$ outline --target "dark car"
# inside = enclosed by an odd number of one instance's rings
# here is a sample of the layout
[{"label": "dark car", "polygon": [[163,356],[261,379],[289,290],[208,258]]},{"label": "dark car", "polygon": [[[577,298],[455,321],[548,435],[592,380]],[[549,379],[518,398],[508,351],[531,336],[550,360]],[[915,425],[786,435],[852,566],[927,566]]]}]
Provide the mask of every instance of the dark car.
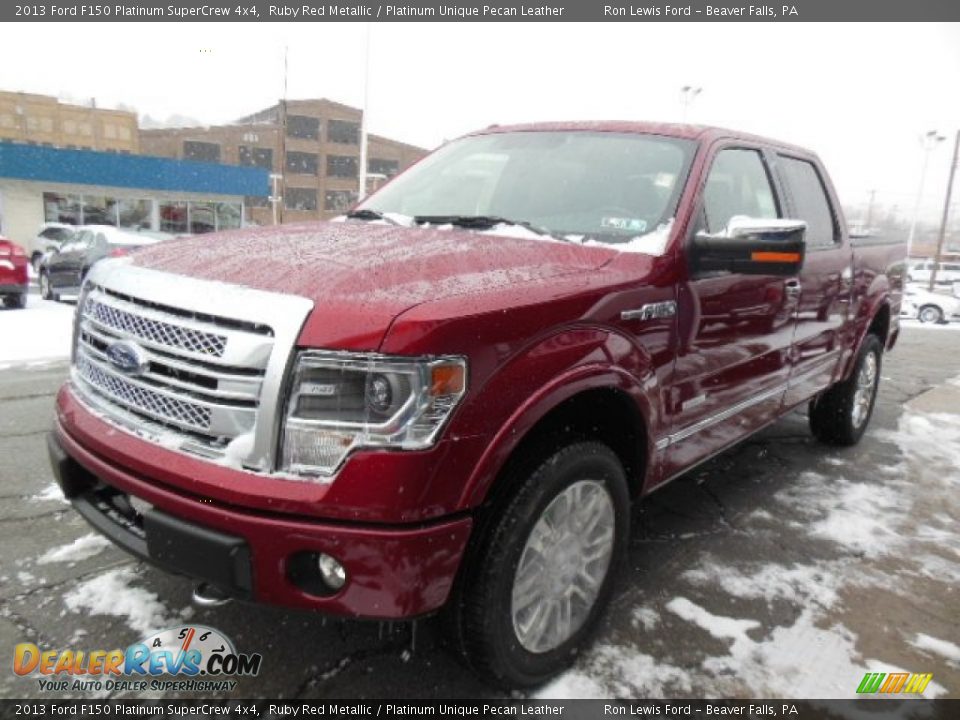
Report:
[{"label": "dark car", "polygon": [[112,226],[89,225],[78,227],[70,240],[48,254],[41,263],[39,277],[41,294],[44,299],[59,300],[60,294],[77,294],[90,267],[96,262],[106,257],[116,257],[125,255],[141,247],[159,242],[160,238],[154,236],[124,231]]}]

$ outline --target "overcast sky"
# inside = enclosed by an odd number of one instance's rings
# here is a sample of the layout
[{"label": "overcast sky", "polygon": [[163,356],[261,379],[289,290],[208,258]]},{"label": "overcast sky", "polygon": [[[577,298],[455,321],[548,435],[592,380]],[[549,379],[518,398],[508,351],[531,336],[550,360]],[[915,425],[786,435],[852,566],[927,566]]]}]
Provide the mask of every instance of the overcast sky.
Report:
[{"label": "overcast sky", "polygon": [[[689,84],[704,87],[688,115],[692,121],[753,131],[813,148],[824,158],[846,204],[864,204],[869,190],[878,189],[878,200],[912,209],[920,176],[921,156],[917,135],[934,128],[950,136],[931,157],[924,208],[932,220],[942,203],[953,136],[960,124],[960,24],[676,24],[671,23],[575,24],[384,23],[371,25],[370,131],[428,147],[488,124],[555,119],[639,119],[680,121],[680,87]],[[95,99],[104,106],[125,104],[161,120],[178,113],[210,124],[223,123],[272,104],[283,92],[283,48],[289,48],[288,98],[324,97],[358,106],[363,103],[363,24],[191,23],[77,23],[9,26],[0,49],[0,88]]]}]

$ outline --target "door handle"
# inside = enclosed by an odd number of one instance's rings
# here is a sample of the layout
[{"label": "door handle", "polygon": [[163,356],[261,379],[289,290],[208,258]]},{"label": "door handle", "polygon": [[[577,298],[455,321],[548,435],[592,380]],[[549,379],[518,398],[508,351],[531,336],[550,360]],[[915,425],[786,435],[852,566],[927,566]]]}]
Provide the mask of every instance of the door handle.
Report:
[{"label": "door handle", "polygon": [[796,298],[800,296],[802,289],[800,281],[796,279],[791,279],[784,282],[784,290],[787,297],[792,298]]}]

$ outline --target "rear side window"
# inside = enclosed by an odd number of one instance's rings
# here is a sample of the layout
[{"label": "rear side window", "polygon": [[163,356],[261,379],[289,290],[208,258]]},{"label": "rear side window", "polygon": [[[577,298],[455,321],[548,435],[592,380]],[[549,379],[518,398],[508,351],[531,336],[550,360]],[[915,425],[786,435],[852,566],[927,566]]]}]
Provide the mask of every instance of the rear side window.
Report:
[{"label": "rear side window", "polygon": [[704,211],[707,230],[712,234],[720,233],[725,230],[731,218],[735,216],[744,216],[760,219],[775,218],[779,216],[771,183],[759,152],[748,149],[725,149],[716,155],[704,189]]},{"label": "rear side window", "polygon": [[780,162],[794,205],[794,214],[807,223],[806,243],[809,248],[827,247],[837,243],[836,228],[833,215],[820,174],[811,162],[794,158],[780,156]]}]

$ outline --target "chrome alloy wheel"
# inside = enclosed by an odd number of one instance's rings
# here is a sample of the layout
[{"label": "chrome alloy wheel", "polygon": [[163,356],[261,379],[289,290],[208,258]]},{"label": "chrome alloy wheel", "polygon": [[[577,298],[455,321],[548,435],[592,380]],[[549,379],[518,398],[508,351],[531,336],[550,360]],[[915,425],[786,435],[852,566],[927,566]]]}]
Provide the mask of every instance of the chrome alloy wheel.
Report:
[{"label": "chrome alloy wheel", "polygon": [[865,356],[856,381],[856,387],[851,410],[851,421],[854,428],[859,428],[865,421],[869,413],[876,388],[878,361],[876,352],[871,352]]},{"label": "chrome alloy wheel", "polygon": [[533,653],[544,653],[555,649],[572,637],[585,624],[607,575],[614,549],[616,522],[612,497],[604,484],[593,480],[580,480],[568,486],[549,503],[532,529],[520,557],[513,583],[511,609],[514,632],[522,647]]}]

